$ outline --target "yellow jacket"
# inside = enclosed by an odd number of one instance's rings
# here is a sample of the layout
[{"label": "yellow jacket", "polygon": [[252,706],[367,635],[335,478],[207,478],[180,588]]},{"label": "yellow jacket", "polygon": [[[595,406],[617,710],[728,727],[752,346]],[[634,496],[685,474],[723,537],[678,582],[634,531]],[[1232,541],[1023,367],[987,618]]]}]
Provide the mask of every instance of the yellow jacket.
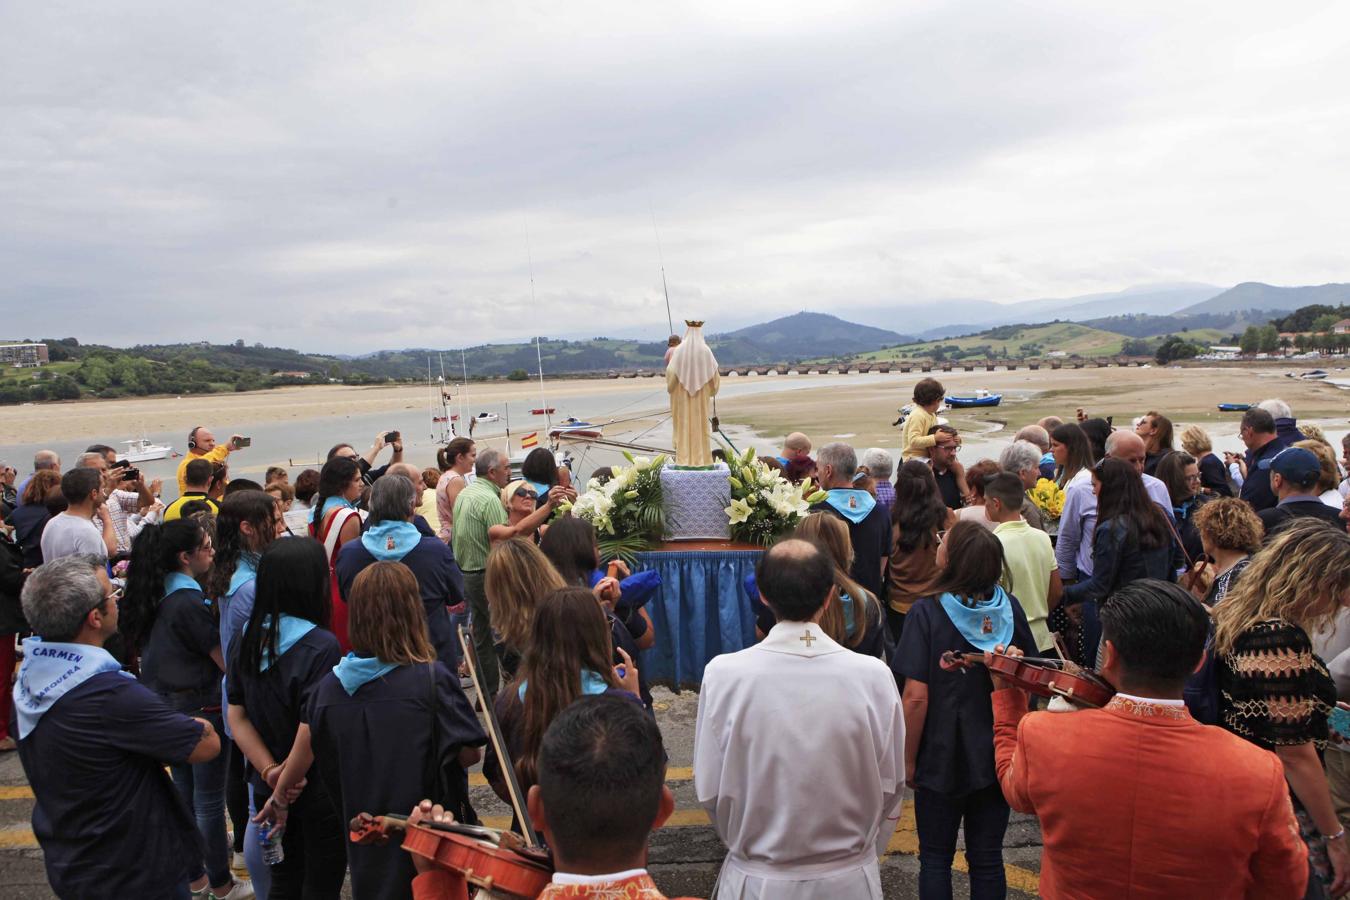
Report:
[{"label": "yellow jacket", "polygon": [[916,405],[906,419],[904,425],[902,447],[902,459],[924,458],[927,454],[927,450],[935,445],[937,440],[936,435],[927,434],[938,422],[937,416]]},{"label": "yellow jacket", "polygon": [[214,464],[224,462],[231,451],[229,443],[218,443],[212,450],[206,453],[201,453],[191,450],[184,456],[177,469],[176,477],[180,495],[186,491],[185,469],[188,463],[195,459],[203,458]]}]

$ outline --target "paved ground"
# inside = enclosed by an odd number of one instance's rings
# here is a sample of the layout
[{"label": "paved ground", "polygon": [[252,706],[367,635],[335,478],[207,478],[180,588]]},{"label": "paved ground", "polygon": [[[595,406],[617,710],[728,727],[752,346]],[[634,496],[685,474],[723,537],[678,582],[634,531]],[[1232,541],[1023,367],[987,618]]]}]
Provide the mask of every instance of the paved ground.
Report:
[{"label": "paved ground", "polygon": [[[709,897],[725,851],[694,799],[691,766],[697,695],[689,691],[678,695],[659,689],[655,693],[658,717],[671,759],[668,781],[677,798],[677,810],[668,825],[653,835],[651,843],[651,868],[658,885],[669,896]],[[12,900],[48,900],[53,897],[45,878],[41,855],[29,827],[33,799],[15,753],[0,757],[0,898]],[[1040,852],[1040,835],[1035,819],[1015,814],[1005,840],[1005,860],[1011,898],[1036,897]],[[887,898],[916,898],[918,862],[912,803],[907,801],[899,827],[882,865],[882,881]],[[481,776],[474,776],[474,805],[490,826],[505,827],[509,821],[509,811],[484,784]],[[963,858],[958,855],[955,877],[957,898],[968,897]]]}]

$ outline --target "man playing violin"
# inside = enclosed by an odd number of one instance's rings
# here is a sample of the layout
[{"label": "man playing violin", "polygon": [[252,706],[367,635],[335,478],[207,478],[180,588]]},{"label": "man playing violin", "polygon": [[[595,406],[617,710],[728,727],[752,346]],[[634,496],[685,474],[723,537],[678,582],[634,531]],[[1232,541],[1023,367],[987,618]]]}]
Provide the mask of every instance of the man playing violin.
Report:
[{"label": "man playing violin", "polygon": [[1044,898],[1205,898],[1303,897],[1309,869],[1279,758],[1219,728],[1200,724],[1188,714],[1182,699],[1184,682],[1202,661],[1209,619],[1201,604],[1176,584],[1146,579],[1133,582],[1112,595],[1100,610],[1103,642],[1099,675],[1118,690],[1105,707],[1068,713],[1028,712],[1026,692],[994,674],[995,763],[1004,795],[1014,810],[1036,814],[1042,826],[1044,849],[1039,889]]},{"label": "man playing violin", "polygon": [[[658,726],[637,704],[608,696],[587,696],[571,704],[550,725],[543,738],[539,760],[539,783],[530,788],[527,802],[530,817],[552,851],[555,871],[551,883],[539,895],[540,900],[623,897],[627,900],[666,900],[645,870],[649,833],[662,824],[674,809],[674,796],[665,784],[666,759]],[[420,856],[413,855],[419,874],[413,881],[413,900],[439,900],[451,896],[448,879]],[[413,825],[420,821],[451,823],[454,817],[424,800],[408,819]]]}]

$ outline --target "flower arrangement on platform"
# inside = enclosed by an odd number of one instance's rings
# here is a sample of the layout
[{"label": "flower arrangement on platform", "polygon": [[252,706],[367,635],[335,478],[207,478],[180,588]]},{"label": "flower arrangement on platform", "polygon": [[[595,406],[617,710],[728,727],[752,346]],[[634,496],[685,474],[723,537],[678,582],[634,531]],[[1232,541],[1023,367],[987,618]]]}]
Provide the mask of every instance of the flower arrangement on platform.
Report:
[{"label": "flower arrangement on platform", "polygon": [[814,489],[809,479],[798,485],[791,484],[779,471],[769,467],[755,457],[752,447],[742,455],[729,457],[730,473],[730,504],[724,509],[730,520],[730,532],[733,540],[767,546],[795,527],[800,520],[808,515],[810,505],[825,498],[826,492]]},{"label": "flower arrangement on platform", "polygon": [[1028,493],[1032,501],[1048,518],[1056,520],[1060,518],[1063,510],[1065,495],[1064,490],[1053,481],[1042,477]]},{"label": "flower arrangement on platform", "polygon": [[570,508],[571,513],[592,524],[596,529],[602,557],[608,559],[619,557],[632,564],[635,554],[651,548],[663,538],[665,530],[662,490],[660,475],[667,461],[663,454],[653,458],[634,456],[625,450],[624,456],[632,465],[624,467],[615,467],[613,477],[602,485],[598,479],[591,478],[585,491]]}]

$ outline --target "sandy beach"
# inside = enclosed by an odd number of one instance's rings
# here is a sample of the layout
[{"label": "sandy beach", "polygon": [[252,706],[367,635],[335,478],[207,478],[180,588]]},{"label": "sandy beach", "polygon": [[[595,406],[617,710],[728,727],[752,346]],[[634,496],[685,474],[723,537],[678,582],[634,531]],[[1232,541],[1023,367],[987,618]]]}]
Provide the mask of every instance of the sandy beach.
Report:
[{"label": "sandy beach", "polygon": [[[430,466],[435,455],[428,422],[428,387],[415,385],[366,387],[319,385],[247,393],[125,399],[0,407],[0,456],[13,457],[21,469],[31,448],[52,445],[67,453],[95,441],[113,443],[141,433],[173,444],[181,453],[189,428],[208,423],[221,438],[234,432],[255,435],[254,448],[231,464],[239,473],[259,471],[267,465],[310,466],[337,439],[363,443],[381,428],[402,428],[411,461]],[[953,395],[981,388],[1004,394],[998,408],[954,411],[946,415],[963,433],[969,460],[994,450],[1016,429],[1049,414],[1071,417],[1080,405],[1092,415],[1112,416],[1118,426],[1151,409],[1165,413],[1179,426],[1194,422],[1209,428],[1221,448],[1235,449],[1238,414],[1218,412],[1216,404],[1280,397],[1290,403],[1301,421],[1317,421],[1336,439],[1350,426],[1350,393],[1334,384],[1285,378],[1286,367],[1229,367],[1060,369],[934,373]],[[890,426],[922,373],[801,376],[730,376],[723,378],[717,411],[728,435],[739,448],[750,442],[763,453],[775,449],[787,431],[804,430],[818,446],[831,440],[898,450],[898,430]],[[545,384],[547,403],[558,408],[557,416],[573,415],[606,424],[605,437],[665,448],[670,440],[663,378],[556,380]],[[469,386],[467,416],[485,409],[510,416],[513,438],[543,426],[527,409],[539,405],[537,384],[503,382]],[[619,461],[617,451],[576,448],[585,461],[582,470]],[[504,422],[488,425],[477,434],[484,443],[503,443]]]}]

